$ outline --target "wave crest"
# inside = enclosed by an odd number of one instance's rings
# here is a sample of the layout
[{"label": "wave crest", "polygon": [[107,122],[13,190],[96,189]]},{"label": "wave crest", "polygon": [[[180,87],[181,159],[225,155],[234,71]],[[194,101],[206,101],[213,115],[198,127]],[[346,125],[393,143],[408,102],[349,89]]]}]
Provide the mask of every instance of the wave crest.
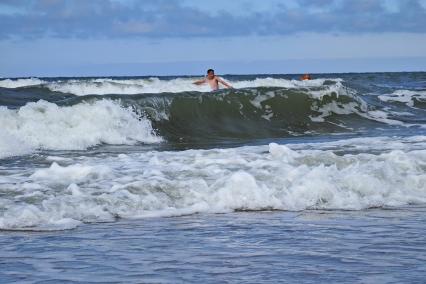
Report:
[{"label": "wave crest", "polygon": [[0,107],[0,123],[2,127],[2,134],[0,138],[0,158],[27,152],[31,149],[76,150],[83,149],[103,143],[110,144],[133,144],[137,142],[150,143],[161,142],[161,138],[155,134],[149,120],[141,117],[131,109],[123,107],[117,102],[109,100],[100,100],[90,103],[83,102],[72,106],[61,106],[41,100],[35,103],[29,103],[19,109],[15,110]]},{"label": "wave crest", "polygon": [[[41,80],[37,78],[12,80],[8,79],[0,81],[0,87],[7,88],[13,88],[35,86],[46,88],[51,91],[77,95],[77,96],[94,95],[119,94],[119,95],[130,94],[174,93],[187,92],[209,92],[210,88],[206,85],[198,86],[192,83],[198,78],[178,78],[166,80],[153,77],[151,78],[129,79],[114,79],[108,78],[55,80],[49,81]],[[343,80],[339,79],[318,79],[307,81],[303,81],[273,78],[257,78],[253,80],[242,80],[234,81],[230,80],[230,83],[236,88],[276,87],[289,88],[314,87],[318,87],[323,85],[327,82],[339,82]]]}]

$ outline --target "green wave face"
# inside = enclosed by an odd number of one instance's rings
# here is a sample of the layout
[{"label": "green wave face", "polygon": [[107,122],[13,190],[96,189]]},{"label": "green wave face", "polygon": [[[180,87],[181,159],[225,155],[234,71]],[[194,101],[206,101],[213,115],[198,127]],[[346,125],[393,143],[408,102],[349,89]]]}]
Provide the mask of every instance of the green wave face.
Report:
[{"label": "green wave face", "polygon": [[358,97],[345,90],[326,92],[319,95],[315,93],[323,90],[296,90],[266,87],[258,88],[238,90],[227,90],[215,93],[201,93],[191,92],[175,94],[167,94],[123,96],[108,96],[109,99],[118,99],[123,105],[132,107],[138,113],[149,118],[162,137],[169,141],[192,141],[242,139],[285,137],[326,133],[344,132],[357,127],[361,127],[366,124],[379,124],[373,119],[368,118],[368,104]]}]

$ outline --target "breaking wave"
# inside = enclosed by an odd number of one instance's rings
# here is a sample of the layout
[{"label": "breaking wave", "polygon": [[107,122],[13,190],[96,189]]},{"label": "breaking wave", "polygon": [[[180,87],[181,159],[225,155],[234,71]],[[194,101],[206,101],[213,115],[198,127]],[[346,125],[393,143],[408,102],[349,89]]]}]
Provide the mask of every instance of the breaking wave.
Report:
[{"label": "breaking wave", "polygon": [[[332,150],[296,150],[291,147],[272,143],[267,146],[259,146],[209,150],[192,150],[176,152],[149,152],[98,157],[77,157],[73,160],[59,157],[45,157],[50,166],[31,169],[23,175],[9,177],[0,183],[0,210],[0,229],[17,230],[57,230],[74,228],[83,222],[98,222],[113,221],[117,218],[139,218],[157,216],[177,216],[201,212],[220,213],[241,210],[283,210],[328,209],[358,210],[374,207],[387,207],[426,203],[426,174],[426,151],[411,149],[409,143],[403,150],[393,150],[376,154],[369,153],[337,155]],[[419,136],[415,140],[424,146],[426,136]],[[375,138],[374,144],[385,144],[380,138]],[[401,139],[397,142],[402,145],[411,142]],[[355,147],[361,142],[358,138],[352,143]],[[345,145],[351,144],[350,140],[344,140]],[[371,137],[365,144],[372,144]]]},{"label": "breaking wave", "polygon": [[38,149],[66,150],[83,149],[101,144],[123,144],[169,142],[217,142],[244,139],[278,138],[357,131],[361,129],[387,126],[406,127],[423,125],[422,115],[395,111],[395,104],[405,103],[409,107],[423,103],[424,97],[423,91],[398,93],[378,96],[372,99],[360,94],[354,89],[344,85],[342,79],[320,79],[304,81],[270,78],[261,78],[232,82],[236,88],[204,93],[192,84],[193,78],[179,78],[168,80],[161,80],[157,78],[137,79],[73,79],[48,81],[32,78],[33,79],[1,80],[0,85],[7,88],[0,89],[0,103],[8,105],[0,108],[0,123],[4,125],[0,141],[0,158],[30,153]]},{"label": "breaking wave", "polygon": [[18,109],[9,109],[5,107],[0,107],[0,122],[2,132],[0,136],[0,158],[30,153],[37,149],[66,150],[76,150],[83,149],[103,143],[112,144],[133,144],[137,142],[150,143],[160,142],[161,138],[154,133],[150,121],[142,117],[133,111],[122,106],[118,103],[108,100],[100,100],[89,103],[81,103],[71,106],[61,106],[41,100],[37,102],[31,102]]}]

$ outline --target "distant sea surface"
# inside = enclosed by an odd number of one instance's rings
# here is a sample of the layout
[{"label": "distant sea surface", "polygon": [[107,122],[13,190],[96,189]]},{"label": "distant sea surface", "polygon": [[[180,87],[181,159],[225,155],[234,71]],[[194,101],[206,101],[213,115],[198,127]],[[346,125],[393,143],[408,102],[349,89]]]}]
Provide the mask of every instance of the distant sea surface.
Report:
[{"label": "distant sea surface", "polygon": [[0,283],[41,283],[73,282],[114,283],[262,282],[311,283],[423,283],[426,274],[426,72],[404,73],[313,74],[313,80],[300,81],[298,75],[223,75],[235,88],[210,92],[208,86],[195,86],[192,77],[0,78]]}]

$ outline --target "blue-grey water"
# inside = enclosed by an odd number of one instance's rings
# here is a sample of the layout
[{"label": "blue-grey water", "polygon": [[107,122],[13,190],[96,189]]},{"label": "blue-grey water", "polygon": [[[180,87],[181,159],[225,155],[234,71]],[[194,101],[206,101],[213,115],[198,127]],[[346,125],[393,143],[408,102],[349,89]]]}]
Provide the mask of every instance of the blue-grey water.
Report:
[{"label": "blue-grey water", "polygon": [[0,258],[2,282],[39,283],[50,282],[125,283],[180,283],[197,282],[216,283],[220,282],[269,283],[316,283],[321,282],[344,283],[423,283],[426,270],[425,207],[410,207],[390,210],[373,209],[364,211],[250,212],[196,215],[167,218],[151,218],[143,220],[85,225],[71,231],[45,232],[3,232],[0,239],[2,254]]},{"label": "blue-grey water", "polygon": [[233,283],[237,282],[254,283],[423,283],[426,276],[426,225],[426,72],[409,73],[316,74],[311,81],[299,81],[297,75],[235,75],[223,76],[236,88],[210,93],[207,86],[192,85],[193,77],[31,78],[0,78],[0,283],[7,283]]}]

